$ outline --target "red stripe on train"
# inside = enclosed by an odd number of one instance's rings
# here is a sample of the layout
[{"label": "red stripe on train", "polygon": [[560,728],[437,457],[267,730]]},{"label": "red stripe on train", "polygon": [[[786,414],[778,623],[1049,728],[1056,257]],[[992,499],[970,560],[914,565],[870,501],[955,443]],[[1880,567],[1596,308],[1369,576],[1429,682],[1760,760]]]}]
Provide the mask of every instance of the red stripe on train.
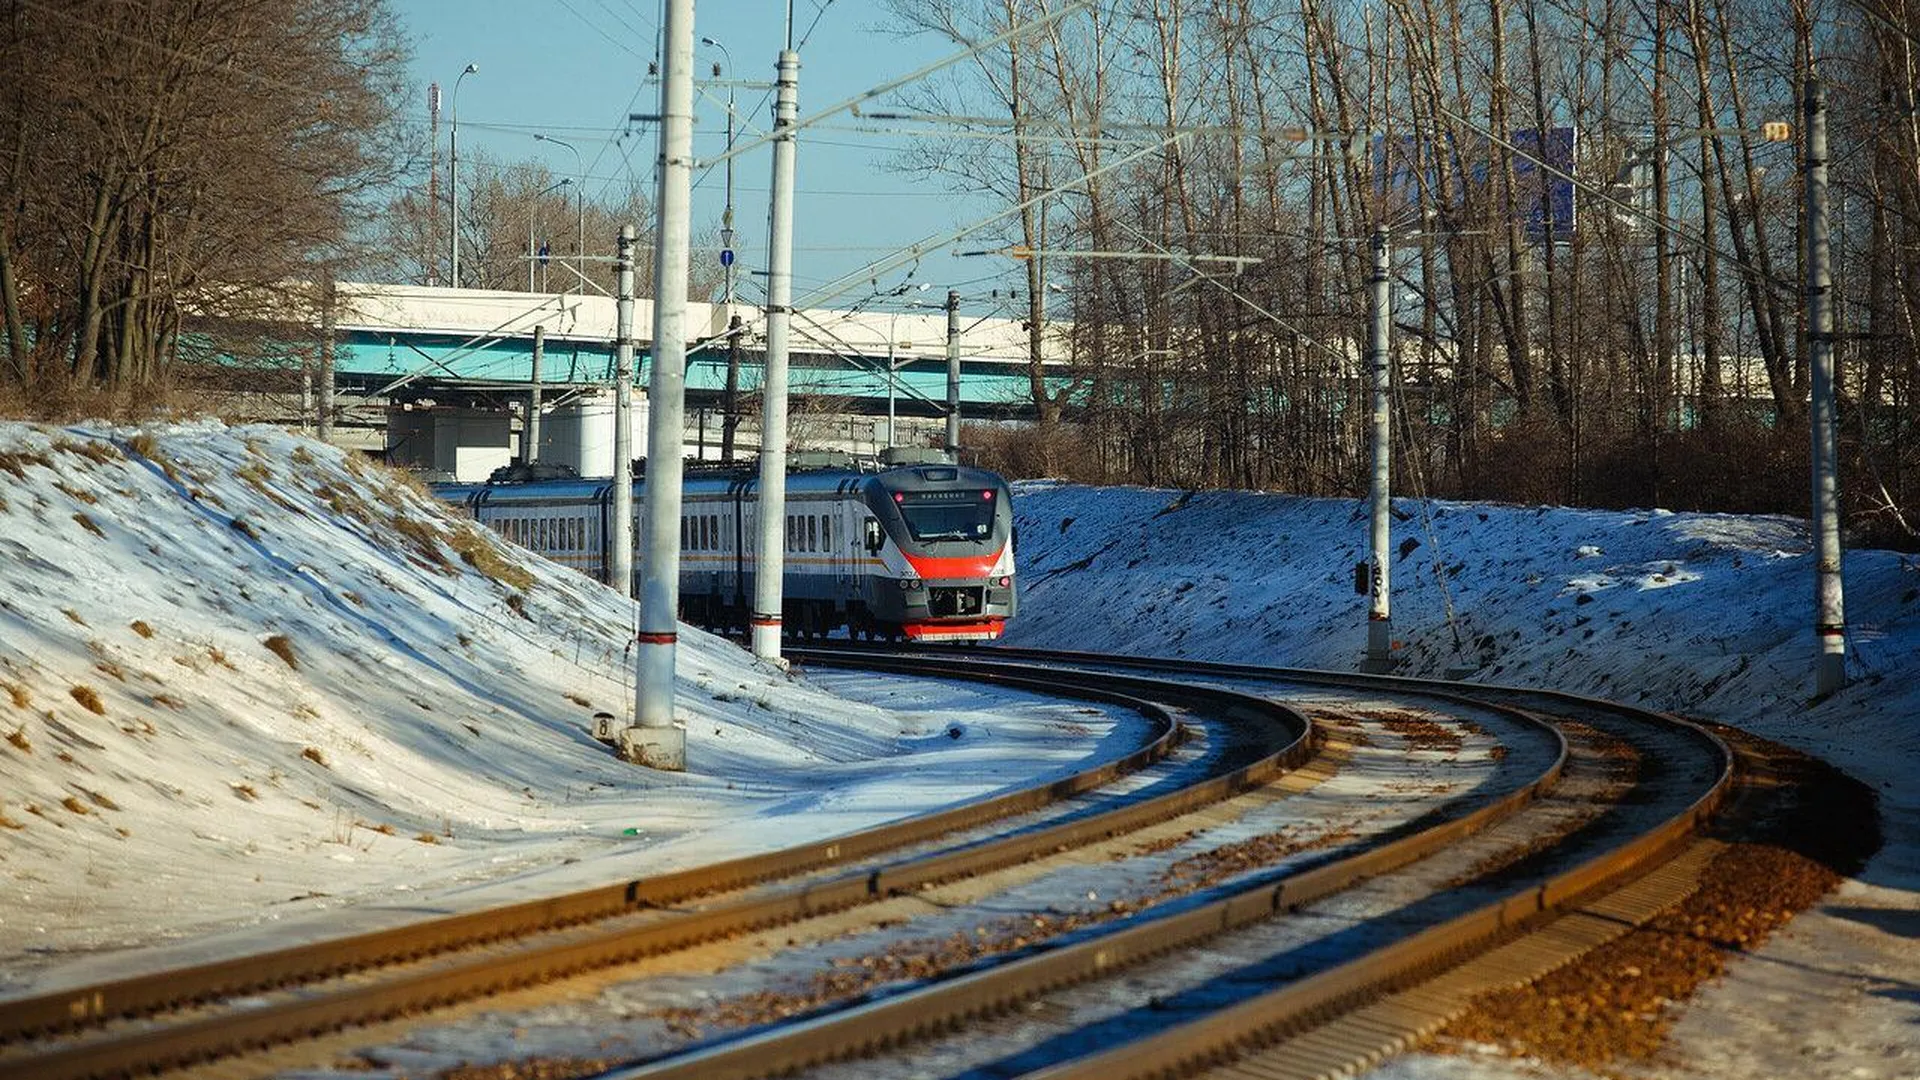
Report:
[{"label": "red stripe on train", "polygon": [[976,579],[988,577],[1000,555],[999,550],[989,554],[943,558],[939,557],[906,555],[906,559],[920,577],[924,579]]}]

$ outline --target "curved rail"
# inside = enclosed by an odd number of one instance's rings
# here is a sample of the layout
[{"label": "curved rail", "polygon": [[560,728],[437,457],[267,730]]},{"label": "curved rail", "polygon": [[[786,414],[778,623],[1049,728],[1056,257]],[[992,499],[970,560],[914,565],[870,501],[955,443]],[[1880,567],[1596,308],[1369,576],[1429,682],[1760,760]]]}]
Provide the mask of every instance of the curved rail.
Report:
[{"label": "curved rail", "polygon": [[245,958],[0,1003],[0,1033],[70,1029],[111,1017],[201,1001],[618,915],[782,876],[846,867],[854,861],[1060,802],[1168,755],[1179,739],[1179,728],[1163,707],[1136,695],[1147,690],[1170,702],[1211,707],[1265,729],[1266,749],[1255,760],[1182,789],[1055,824],[776,891],[685,912],[662,912],[648,925],[515,955],[489,957],[381,982],[306,995],[300,999],[74,1045],[43,1054],[0,1058],[0,1080],[74,1078],[114,1075],[219,1056],[231,1050],[349,1026],[716,938],[860,904],[966,874],[1017,864],[1036,854],[1124,833],[1259,785],[1310,758],[1316,746],[1308,719],[1282,705],[1228,691],[1170,687],[1152,680],[1110,675],[1077,683],[1022,665],[984,665],[924,659],[911,660],[911,669],[1129,706],[1156,720],[1155,738],[1127,756],[1060,780],[929,815],[791,849],[563,896]]},{"label": "curved rail", "polygon": [[[1159,919],[1149,913],[1108,934],[1034,953],[1005,963],[821,1016],[608,1074],[608,1080],[743,1079],[781,1074],[951,1028],[971,1017],[996,1015],[1037,996],[1307,904],[1360,880],[1405,865],[1515,812],[1558,779],[1566,761],[1566,741],[1556,729],[1561,751],[1551,769],[1537,780],[1476,812],[1341,860],[1272,882],[1264,883]],[[1170,1076],[1227,1059],[1240,1050],[1313,1023],[1356,998],[1395,986],[1542,917],[1567,901],[1654,866],[1722,801],[1732,781],[1732,756],[1723,742],[1695,724],[1591,699],[1526,690],[1531,695],[1602,710],[1689,734],[1714,764],[1711,782],[1683,809],[1627,843],[1499,900],[1362,957],[1185,1025],[1041,1072],[1051,1080],[1106,1080]],[[1461,694],[1461,685],[1417,680],[1032,650],[995,650],[991,652],[1033,661],[1204,673],[1343,687],[1392,688],[1484,706],[1485,697]]]},{"label": "curved rail", "polygon": [[1454,918],[1356,960],[1198,1019],[1087,1057],[1028,1074],[1036,1080],[1126,1080],[1182,1076],[1229,1061],[1278,1038],[1317,1026],[1329,1013],[1384,990],[1407,985],[1544,918],[1573,901],[1655,868],[1726,800],[1734,781],[1734,756],[1724,741],[1703,727],[1678,718],[1573,695],[1499,688],[1495,693],[1556,697],[1588,707],[1630,714],[1691,733],[1709,748],[1720,764],[1711,785],[1687,806],[1631,841],[1538,884]]}]

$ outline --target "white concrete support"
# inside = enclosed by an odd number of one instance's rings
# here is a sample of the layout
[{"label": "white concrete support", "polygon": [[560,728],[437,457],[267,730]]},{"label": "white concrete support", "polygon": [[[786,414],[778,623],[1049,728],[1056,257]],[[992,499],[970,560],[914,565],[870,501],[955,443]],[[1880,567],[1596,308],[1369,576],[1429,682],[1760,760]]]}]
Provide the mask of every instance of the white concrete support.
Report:
[{"label": "white concrete support", "polygon": [[1834,349],[1825,90],[1818,78],[1810,78],[1805,87],[1806,151],[1805,166],[1807,269],[1806,303],[1811,384],[1812,517],[1816,543],[1815,626],[1820,650],[1816,662],[1816,695],[1823,698],[1847,686],[1842,551],[1839,527]]},{"label": "white concrete support", "polygon": [[798,56],[790,47],[779,54],[773,137],[772,193],[770,205],[765,364],[754,599],[751,620],[751,643],[754,656],[768,660],[780,658],[783,596],[789,326],[792,295],[792,210],[795,170]]},{"label": "white concrete support", "polygon": [[1389,357],[1391,322],[1390,253],[1388,229],[1381,225],[1371,239],[1373,265],[1369,290],[1371,325],[1369,348],[1372,383],[1372,480],[1370,493],[1368,642],[1365,668],[1371,672],[1391,669],[1390,544],[1390,377]]},{"label": "white concrete support", "polygon": [[634,359],[634,283],[632,251],[636,236],[633,226],[622,226],[616,242],[616,358],[614,374],[612,492],[608,569],[609,583],[621,596],[633,596],[633,532],[632,435],[631,382]]},{"label": "white concrete support", "polygon": [[544,351],[545,325],[541,324],[535,327],[531,359],[529,405],[523,431],[526,444],[523,450],[523,459],[529,466],[539,461],[541,432],[541,415],[543,391],[542,382],[542,367]]},{"label": "white concrete support", "polygon": [[693,0],[666,0],[662,37],[663,52],[658,220],[655,249],[655,305],[650,379],[644,558],[637,654],[637,726],[623,731],[618,744],[624,759],[657,769],[682,772],[686,766],[685,729],[676,723],[677,606],[683,466],[684,380],[687,354],[685,329],[690,258],[690,195],[692,155]]},{"label": "white concrete support", "polygon": [[335,401],[338,295],[336,286],[331,280],[324,287],[318,382],[318,409],[316,429],[318,438],[324,442],[332,440],[336,405]]},{"label": "white concrete support", "polygon": [[957,462],[960,445],[960,331],[958,307],[959,297],[957,290],[949,289],[946,300],[947,330],[946,354],[947,368],[946,402],[947,410],[945,450]]}]

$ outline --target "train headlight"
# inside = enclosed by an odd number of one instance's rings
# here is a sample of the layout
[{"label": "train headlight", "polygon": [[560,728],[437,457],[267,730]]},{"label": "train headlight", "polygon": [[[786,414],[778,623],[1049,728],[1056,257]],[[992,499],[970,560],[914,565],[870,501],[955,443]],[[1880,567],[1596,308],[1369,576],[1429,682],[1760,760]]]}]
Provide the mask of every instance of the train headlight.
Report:
[{"label": "train headlight", "polygon": [[999,586],[1003,588],[1009,587],[1011,583],[1011,576],[1003,576],[998,579]]},{"label": "train headlight", "polygon": [[923,583],[920,579],[914,578],[902,578],[900,581],[900,586],[903,591],[912,591],[920,589]]}]

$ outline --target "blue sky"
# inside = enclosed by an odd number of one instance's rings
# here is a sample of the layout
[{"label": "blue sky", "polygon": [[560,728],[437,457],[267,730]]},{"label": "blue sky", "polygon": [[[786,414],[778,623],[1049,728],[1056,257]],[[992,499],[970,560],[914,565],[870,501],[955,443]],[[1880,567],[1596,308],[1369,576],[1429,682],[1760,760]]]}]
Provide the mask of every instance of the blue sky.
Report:
[{"label": "blue sky", "polygon": [[[652,128],[636,125],[628,136],[627,115],[658,111],[658,83],[645,78],[662,15],[658,0],[392,0],[413,45],[418,120],[426,121],[426,86],[437,80],[443,91],[441,147],[446,148],[448,111],[457,104],[463,161],[475,148],[507,160],[541,159],[560,177],[576,172],[576,158],[566,149],[532,138],[537,131],[573,143],[587,172],[589,194],[650,176],[656,152]],[[987,215],[995,207],[978,199],[958,198],[939,182],[918,182],[886,170],[898,139],[846,130],[854,121],[843,116],[804,136],[797,157],[795,296],[914,241]],[[796,44],[804,33],[799,112],[804,117],[958,49],[928,37],[904,39],[882,30],[886,15],[870,0],[794,0]],[[727,51],[696,44],[698,75],[730,56],[741,79],[769,82],[784,33],[785,4],[777,0],[705,0],[696,5],[696,35],[720,40]],[[765,147],[736,159],[734,182],[737,269],[764,268],[770,155]],[[969,296],[1019,284],[1017,264],[1000,258],[926,259],[911,280],[942,290],[952,284]],[[725,146],[725,90],[713,90],[722,103],[696,93],[695,155],[710,156]],[[724,202],[724,169],[717,167],[695,173],[695,234],[717,227]],[[763,132],[771,120],[766,91],[735,89],[744,133]],[[764,295],[742,272],[741,299],[755,301]],[[468,62],[479,65],[452,100],[453,85]],[[906,281],[905,269],[880,278],[882,290]],[[984,235],[959,244],[963,249],[991,246]],[[695,259],[718,259],[711,248],[694,252]],[[832,303],[842,307],[858,296],[850,293]]]}]

